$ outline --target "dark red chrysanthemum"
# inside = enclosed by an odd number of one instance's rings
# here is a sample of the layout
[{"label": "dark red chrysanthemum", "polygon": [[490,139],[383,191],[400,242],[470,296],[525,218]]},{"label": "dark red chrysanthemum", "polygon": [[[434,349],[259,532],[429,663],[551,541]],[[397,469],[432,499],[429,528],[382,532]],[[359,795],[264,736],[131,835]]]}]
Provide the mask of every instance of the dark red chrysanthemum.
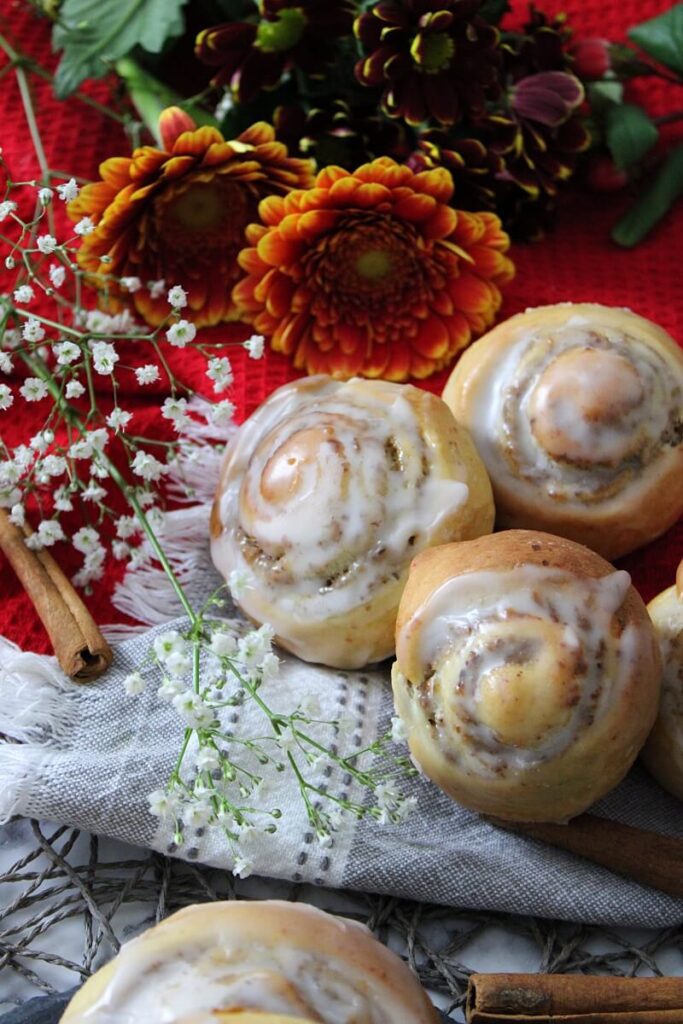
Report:
[{"label": "dark red chrysanthemum", "polygon": [[504,159],[479,139],[452,137],[443,130],[433,129],[420,134],[418,149],[408,157],[408,165],[416,171],[427,170],[442,166],[450,172],[455,186],[454,205],[465,210],[495,210],[497,179],[504,169]]},{"label": "dark red chrysanthemum", "polygon": [[352,107],[344,100],[336,99],[306,111],[299,104],[288,104],[276,108],[273,119],[277,139],[286,145],[290,154],[313,157],[320,168],[332,163],[350,170],[369,159],[385,155],[401,160],[409,154],[412,143],[412,132],[399,122],[386,120],[372,103],[360,107],[356,104]]},{"label": "dark red chrysanthemum", "polygon": [[239,102],[250,102],[262,90],[276,87],[285,71],[294,66],[311,75],[322,75],[334,55],[333,43],[337,38],[351,34],[355,9],[354,0],[259,0],[259,5],[252,4],[249,20],[219,24],[200,32],[196,41],[196,55],[205,63],[218,69],[212,81],[215,86],[228,85]]},{"label": "dark red chrysanthemum", "polygon": [[403,117],[410,125],[418,125],[432,118],[444,125],[452,125],[460,121],[465,114],[472,118],[483,112],[487,102],[500,94],[499,72],[501,61],[498,31],[478,15],[482,0],[388,0],[378,3],[355,20],[355,32],[367,55],[356,64],[356,76],[363,85],[383,88],[382,107],[390,117]]}]

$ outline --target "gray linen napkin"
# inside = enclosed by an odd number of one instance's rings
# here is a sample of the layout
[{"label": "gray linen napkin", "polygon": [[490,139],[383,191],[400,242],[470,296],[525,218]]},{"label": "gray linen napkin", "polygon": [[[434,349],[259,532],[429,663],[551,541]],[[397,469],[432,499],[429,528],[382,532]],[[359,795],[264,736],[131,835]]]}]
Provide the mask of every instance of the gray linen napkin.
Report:
[{"label": "gray linen napkin", "polygon": [[[331,847],[321,848],[311,833],[296,785],[288,774],[268,779],[267,804],[283,809],[282,825],[274,835],[255,834],[247,840],[255,873],[278,878],[394,895],[460,907],[513,912],[610,925],[673,926],[683,921],[683,900],[638,885],[571,855],[498,829],[447,799],[426,778],[412,778],[402,788],[417,799],[417,809],[404,824],[379,826],[374,820],[349,821],[336,833]],[[126,696],[121,680],[142,663],[155,635],[170,628],[182,630],[187,623],[180,618],[118,644],[111,672],[91,687],[75,686],[63,677],[53,660],[22,653],[0,640],[0,732],[9,738],[0,748],[0,821],[16,814],[63,823],[184,858],[230,869],[233,860],[221,831],[211,827],[197,829],[178,850],[169,827],[148,814],[147,795],[165,782],[179,751],[183,727],[176,713],[158,698],[153,680],[137,697]],[[350,729],[338,742],[350,753],[384,732],[392,713],[388,666],[361,672],[343,672],[306,665],[285,654],[280,680],[270,685],[269,699],[286,711],[305,693],[318,696],[324,717],[350,719]],[[683,837],[681,807],[637,767],[623,784],[594,809],[599,815],[663,833]],[[253,735],[255,713],[247,704],[231,724],[238,734]],[[363,799],[348,778],[333,775],[325,780],[337,793]]]}]

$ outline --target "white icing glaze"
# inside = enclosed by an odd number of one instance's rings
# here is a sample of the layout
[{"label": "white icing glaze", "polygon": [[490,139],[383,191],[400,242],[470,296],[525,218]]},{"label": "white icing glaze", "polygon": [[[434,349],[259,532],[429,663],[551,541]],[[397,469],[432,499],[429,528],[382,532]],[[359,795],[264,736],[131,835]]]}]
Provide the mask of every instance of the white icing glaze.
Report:
[{"label": "white icing glaze", "polygon": [[[245,569],[258,577],[258,591],[284,615],[319,621],[352,610],[371,598],[375,588],[405,568],[413,555],[427,546],[445,518],[464,506],[469,497],[465,468],[454,458],[450,478],[438,474],[431,465],[430,450],[413,409],[398,385],[351,381],[347,385],[323,378],[309,382],[308,390],[282,389],[264,403],[241,429],[228,454],[229,468],[218,508],[223,532],[211,542],[214,563],[226,578],[233,569]],[[249,557],[257,547],[264,557]],[[247,592],[243,607],[250,613]]]},{"label": "white icing glaze", "polygon": [[[427,681],[414,692],[438,733],[440,745],[455,759],[471,756],[484,776],[500,770],[501,763],[516,770],[558,757],[575,741],[581,730],[596,724],[618,698],[631,675],[643,638],[636,626],[628,626],[617,640],[612,631],[613,616],[622,604],[630,586],[629,574],[618,570],[600,579],[581,578],[556,568],[527,565],[504,571],[477,571],[456,576],[435,590],[401,631],[407,644],[414,635],[419,639],[420,674]],[[526,699],[524,673],[532,675],[530,718],[536,716],[540,727],[532,742],[502,733],[483,720],[492,707],[495,721],[502,701]],[[487,697],[487,689],[493,685],[493,697]],[[402,660],[400,638],[397,659]],[[534,708],[536,700],[546,705]]]},{"label": "white icing glaze", "polygon": [[[279,1014],[332,1024],[423,1024],[427,1017],[407,1007],[404,1015],[398,1007],[389,1005],[392,995],[345,961],[297,947],[297,938],[270,944],[267,934],[261,943],[250,936],[247,941],[239,926],[231,927],[227,921],[217,928],[210,927],[200,941],[184,942],[182,924],[177,922],[178,941],[162,946],[149,941],[149,934],[126,944],[116,958],[116,968],[98,999],[79,1015],[69,1019],[71,1024],[170,1024],[214,1010],[249,1010]],[[341,934],[364,926],[334,918]],[[315,931],[316,919],[311,919],[311,928]]]},{"label": "white icing glaze", "polygon": [[[638,483],[638,473],[659,457],[662,447],[660,439],[675,416],[683,415],[681,384],[661,354],[643,340],[603,326],[592,330],[586,317],[574,315],[563,325],[549,332],[520,325],[500,360],[478,379],[470,425],[478,448],[494,480],[519,493],[538,492],[539,484],[551,500],[562,501],[564,508],[584,507],[587,502],[620,500],[619,495]],[[584,350],[606,355],[603,366],[598,360],[587,361],[582,374],[579,360],[574,370],[574,396],[565,380],[565,393],[549,404],[542,376],[556,361]],[[532,420],[540,411],[557,434],[547,449]],[[602,390],[606,407],[623,402],[613,416],[596,417],[586,414],[586,403],[593,408]]]}]

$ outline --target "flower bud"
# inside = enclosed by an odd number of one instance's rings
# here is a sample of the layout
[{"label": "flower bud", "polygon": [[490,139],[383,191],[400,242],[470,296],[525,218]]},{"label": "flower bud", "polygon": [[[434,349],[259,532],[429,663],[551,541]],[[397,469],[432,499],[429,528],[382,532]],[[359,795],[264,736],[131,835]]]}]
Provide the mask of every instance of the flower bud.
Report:
[{"label": "flower bud", "polygon": [[611,68],[610,41],[596,37],[589,37],[578,41],[571,49],[571,53],[574,59],[574,65],[573,69],[580,78],[587,80],[602,79]]},{"label": "flower bud", "polygon": [[196,125],[191,116],[176,105],[163,109],[159,117],[159,133],[165,150],[170,153],[176,140],[183,132],[195,130]]},{"label": "flower bud", "polygon": [[557,71],[548,71],[531,75],[521,79],[515,86],[512,98],[512,107],[516,114],[523,119],[535,121],[546,126],[555,127],[565,122],[584,99],[584,90],[579,80],[573,74]]}]

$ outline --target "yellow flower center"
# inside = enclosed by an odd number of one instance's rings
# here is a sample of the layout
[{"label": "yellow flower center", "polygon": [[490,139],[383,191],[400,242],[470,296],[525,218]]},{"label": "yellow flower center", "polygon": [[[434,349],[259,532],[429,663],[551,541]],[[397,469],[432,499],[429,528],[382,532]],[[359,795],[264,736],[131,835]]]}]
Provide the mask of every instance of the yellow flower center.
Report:
[{"label": "yellow flower center", "polygon": [[377,281],[386,277],[392,272],[393,266],[390,254],[386,251],[382,249],[368,249],[359,256],[355,262],[355,269],[360,276],[370,281]]},{"label": "yellow flower center", "polygon": [[189,187],[172,203],[169,213],[175,220],[178,227],[187,230],[202,230],[216,225],[224,216],[225,204],[225,195],[211,184],[203,184],[199,183]]},{"label": "yellow flower center", "polygon": [[448,67],[455,51],[455,44],[448,34],[444,33],[425,34],[419,33],[413,40],[410,50],[413,60],[425,73],[435,73],[443,70]]},{"label": "yellow flower center", "polygon": [[299,41],[306,26],[306,17],[303,10],[298,7],[282,9],[277,14],[276,21],[264,20],[259,23],[256,36],[255,45],[265,52],[280,52],[292,49]]}]

